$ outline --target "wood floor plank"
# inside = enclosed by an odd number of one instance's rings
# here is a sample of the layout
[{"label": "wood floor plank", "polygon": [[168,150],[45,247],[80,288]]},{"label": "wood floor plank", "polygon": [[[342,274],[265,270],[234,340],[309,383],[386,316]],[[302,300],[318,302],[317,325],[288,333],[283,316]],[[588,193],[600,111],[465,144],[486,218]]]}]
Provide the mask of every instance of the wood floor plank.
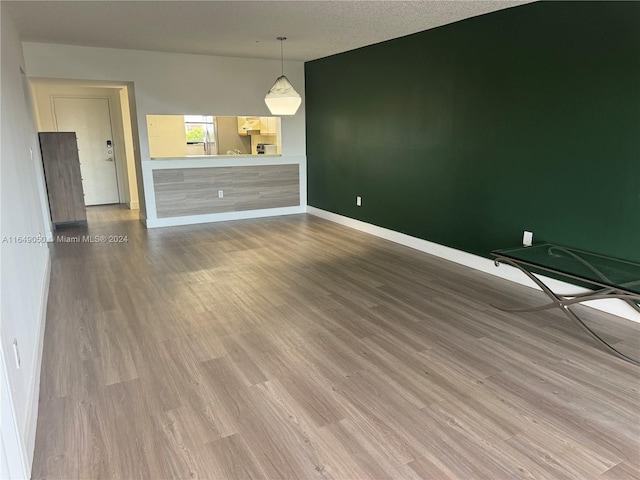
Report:
[{"label": "wood floor plank", "polygon": [[636,463],[626,462],[621,462],[605,472],[603,474],[601,478],[608,480],[625,480],[633,478],[638,478],[640,475],[640,464]]},{"label": "wood floor plank", "polygon": [[128,334],[128,323],[124,318],[113,311],[107,311],[97,314],[96,325],[98,332],[98,339],[102,372],[106,386],[117,383],[133,379],[138,377],[136,366],[131,351],[134,347],[131,343]]},{"label": "wood floor plank", "polygon": [[[109,469],[109,478],[125,479],[130,478],[151,479],[163,474],[162,459],[158,446],[158,439],[150,417],[144,392],[138,379],[105,386],[98,399],[99,421],[106,440],[108,456],[106,461]],[[78,475],[70,478],[91,478],[90,472],[78,472]],[[124,444],[128,448],[121,448]],[[79,455],[83,454],[82,450]]]},{"label": "wood floor plank", "polygon": [[[268,369],[262,358],[254,349],[250,349],[250,346],[244,347],[248,342],[246,336],[242,336],[242,341],[238,335],[228,335],[221,340],[228,355],[235,367],[244,378],[247,385],[251,385],[267,381],[269,377],[265,373],[263,369]],[[256,363],[260,362],[262,368]],[[249,351],[253,354],[252,356]]]},{"label": "wood floor plank", "polygon": [[409,467],[417,474],[418,478],[425,479],[435,478],[445,480],[454,480],[458,477],[452,472],[441,466],[436,465],[432,462],[424,457],[420,457],[406,465]]},{"label": "wood floor plank", "polygon": [[304,435],[285,421],[284,413],[272,404],[265,401],[263,395],[253,387],[237,389],[232,396],[233,407],[228,407],[234,412],[238,430],[261,466],[270,478],[292,478],[296,479],[313,478],[323,478],[321,472],[317,470],[308,461]]},{"label": "wood floor plank", "polygon": [[385,461],[383,456],[380,452],[380,447],[365,439],[364,436],[359,436],[353,431],[355,427],[348,428],[344,425],[348,420],[342,420],[320,429],[320,435],[325,436],[325,443],[334,445],[333,449],[341,451],[343,455],[348,455],[358,466],[362,472],[356,478],[388,479],[391,480],[403,477],[397,469],[397,465]]},{"label": "wood floor plank", "polygon": [[[33,479],[301,479],[334,480],[395,479],[571,479],[634,480],[640,477],[640,369],[604,351],[559,311],[507,313],[491,305],[530,306],[545,301],[541,293],[309,215],[298,215],[146,230],[130,210],[113,207],[89,207],[88,226],[60,229],[65,235],[127,235],[128,242],[120,244],[52,244],[52,273],[45,334]],[[588,323],[625,348],[639,348],[640,325],[578,306]]]},{"label": "wood floor plank", "polygon": [[214,468],[208,472],[209,478],[231,479],[244,480],[257,480],[269,478],[257,462],[251,453],[240,435],[234,434],[210,443],[205,446],[214,458]]},{"label": "wood floor plank", "polygon": [[[76,427],[72,422],[73,399],[67,396],[60,398],[55,397],[47,399],[46,403],[47,407],[45,411],[40,408],[38,420],[38,428],[32,473],[32,479],[59,478],[74,478],[79,474],[74,459],[76,452],[70,452],[70,432]],[[67,420],[61,423],[60,419]]]},{"label": "wood floor plank", "polygon": [[[533,384],[518,376],[504,373],[488,378],[486,384],[500,390],[523,411],[538,423],[549,423],[554,427],[548,428],[550,432],[558,428],[575,438],[581,438],[581,442],[587,447],[595,451],[605,452],[612,460],[637,459],[640,451],[637,447],[638,443],[638,437],[629,438],[624,434],[619,432],[601,420],[594,421],[588,414],[584,414],[581,409],[564,402],[560,399],[553,398],[552,394],[541,392],[534,388]],[[638,424],[638,416],[625,419],[634,426]]]}]

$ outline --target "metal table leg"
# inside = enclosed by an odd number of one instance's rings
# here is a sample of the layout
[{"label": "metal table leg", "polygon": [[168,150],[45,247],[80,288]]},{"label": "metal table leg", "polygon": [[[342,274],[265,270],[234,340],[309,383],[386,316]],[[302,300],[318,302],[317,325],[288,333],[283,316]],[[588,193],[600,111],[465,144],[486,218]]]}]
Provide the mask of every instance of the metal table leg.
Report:
[{"label": "metal table leg", "polygon": [[640,297],[623,292],[618,291],[612,288],[605,288],[592,292],[574,295],[557,295],[534,274],[524,268],[516,262],[508,258],[502,257],[497,257],[494,262],[497,267],[502,263],[510,265],[517,268],[538,285],[547,296],[551,299],[550,303],[534,307],[521,309],[511,309],[503,308],[492,305],[500,310],[510,312],[530,312],[546,310],[552,308],[559,308],[573,321],[580,325],[583,329],[608,350],[617,356],[635,365],[640,366],[640,361],[636,360],[621,352],[609,344],[583,322],[575,312],[570,309],[570,305],[592,300],[616,298],[627,301],[638,310],[638,304]]}]

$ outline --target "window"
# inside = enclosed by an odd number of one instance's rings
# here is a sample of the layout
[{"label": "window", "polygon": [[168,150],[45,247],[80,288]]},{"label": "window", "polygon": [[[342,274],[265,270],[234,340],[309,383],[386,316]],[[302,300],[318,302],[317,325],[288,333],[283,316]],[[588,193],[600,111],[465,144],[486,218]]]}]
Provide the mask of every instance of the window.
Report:
[{"label": "window", "polygon": [[213,116],[195,115],[185,115],[184,118],[186,137],[187,144],[197,144],[212,143],[214,140],[214,127]]}]

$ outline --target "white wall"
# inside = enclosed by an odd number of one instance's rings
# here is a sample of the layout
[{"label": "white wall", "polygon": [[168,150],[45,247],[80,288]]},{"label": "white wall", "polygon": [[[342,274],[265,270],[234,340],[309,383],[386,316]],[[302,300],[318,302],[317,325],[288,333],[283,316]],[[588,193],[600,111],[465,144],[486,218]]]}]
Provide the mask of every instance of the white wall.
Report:
[{"label": "white wall", "polygon": [[[266,116],[270,114],[264,102],[264,96],[280,73],[280,61],[274,60],[248,59],[126,50],[31,43],[23,43],[28,76],[34,77],[123,82],[133,82],[135,93],[140,156],[143,161],[150,159],[146,120],[146,114],[195,114]],[[282,154],[286,156],[306,156],[304,101],[297,114],[293,116],[282,117]],[[300,62],[285,62],[285,72],[292,83],[304,98],[304,64]],[[144,218],[146,214],[141,204],[141,213]]]},{"label": "white wall", "polygon": [[[0,353],[2,357],[2,381],[8,383],[8,391],[3,388],[1,425],[3,449],[7,455],[9,469],[15,478],[29,477],[34,447],[45,309],[49,275],[49,251],[46,243],[12,243],[7,240],[12,236],[29,236],[33,238],[45,235],[46,227],[38,183],[42,181],[41,163],[37,138],[28,107],[20,69],[24,69],[23,51],[17,32],[6,10],[2,7],[1,22],[1,40],[0,127],[1,131],[0,160],[0,235],[2,239],[0,246]],[[17,369],[12,343],[15,338],[18,343],[22,364]],[[19,458],[9,452],[20,452]]]}]

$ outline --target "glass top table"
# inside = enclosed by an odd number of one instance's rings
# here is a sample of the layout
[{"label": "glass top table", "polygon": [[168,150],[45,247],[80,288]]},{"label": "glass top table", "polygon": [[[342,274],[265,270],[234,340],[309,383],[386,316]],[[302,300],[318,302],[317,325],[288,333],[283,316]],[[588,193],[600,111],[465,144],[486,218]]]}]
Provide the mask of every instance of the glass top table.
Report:
[{"label": "glass top table", "polygon": [[[605,341],[583,322],[570,307],[576,304],[588,301],[615,298],[626,302],[640,314],[640,264],[567,247],[547,243],[543,244],[502,249],[492,251],[496,265],[508,264],[519,269],[540,287],[552,302],[537,307],[522,309],[500,309],[508,311],[539,311],[551,308],[561,308],[567,316],[576,322],[606,348],[618,356],[639,366],[640,361],[622,353]],[[572,279],[591,286],[594,290],[575,295],[560,295],[553,292],[541,279],[537,272],[547,272],[568,279]]]},{"label": "glass top table", "polygon": [[496,250],[491,253],[495,256],[505,257],[528,265],[604,287],[610,287],[627,291],[632,294],[640,295],[640,264],[575,249],[549,244],[541,244],[528,247],[520,247]]}]

